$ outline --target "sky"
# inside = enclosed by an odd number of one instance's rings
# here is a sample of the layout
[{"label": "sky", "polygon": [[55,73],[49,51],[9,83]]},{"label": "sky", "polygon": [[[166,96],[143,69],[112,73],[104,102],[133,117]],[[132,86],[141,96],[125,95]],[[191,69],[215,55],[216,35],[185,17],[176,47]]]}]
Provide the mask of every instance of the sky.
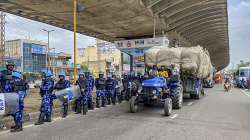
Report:
[{"label": "sky", "polygon": [[250,61],[250,0],[228,0],[229,21],[229,30],[230,50],[230,66],[228,67],[236,67],[240,60],[249,61]]},{"label": "sky", "polygon": [[[230,67],[236,66],[240,60],[250,61],[250,0],[228,0],[229,24],[229,29],[230,51]],[[7,40],[23,38],[28,38],[42,41],[47,42],[47,33],[41,30],[43,29],[56,30],[50,34],[50,39],[51,37],[50,44],[51,48],[55,47],[57,51],[61,51],[73,53],[73,32],[55,27],[45,24],[23,18],[19,17],[9,14],[7,14],[6,35]],[[90,45],[95,45],[95,38],[85,36],[78,33],[77,37],[77,41],[78,47],[86,47]]]},{"label": "sky", "polygon": [[[27,19],[13,15],[9,14],[7,14],[6,19],[6,40],[21,39],[29,39],[47,42],[47,32],[41,30],[43,29],[50,30],[54,30],[54,31],[50,33],[50,48],[56,48],[56,51],[61,52],[66,52],[73,53],[73,32],[60,28],[46,24]],[[95,38],[94,38],[79,34],[77,34],[77,45],[79,48],[86,47],[92,45],[96,45]]]}]

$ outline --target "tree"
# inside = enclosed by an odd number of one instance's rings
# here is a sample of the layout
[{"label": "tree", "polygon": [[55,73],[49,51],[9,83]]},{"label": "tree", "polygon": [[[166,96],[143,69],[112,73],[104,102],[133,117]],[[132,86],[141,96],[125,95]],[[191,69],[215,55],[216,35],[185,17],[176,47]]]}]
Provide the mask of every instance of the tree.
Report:
[{"label": "tree", "polygon": [[85,71],[88,71],[89,70],[87,66],[88,65],[82,64],[81,65],[81,69]]}]

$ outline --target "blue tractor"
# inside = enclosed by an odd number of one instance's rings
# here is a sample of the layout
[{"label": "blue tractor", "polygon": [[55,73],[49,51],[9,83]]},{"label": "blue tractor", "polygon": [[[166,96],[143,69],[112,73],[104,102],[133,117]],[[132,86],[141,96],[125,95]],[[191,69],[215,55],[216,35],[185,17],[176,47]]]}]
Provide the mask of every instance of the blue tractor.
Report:
[{"label": "blue tractor", "polygon": [[[142,87],[140,91],[135,94],[137,95],[132,95],[131,99],[129,100],[130,110],[131,113],[135,113],[138,111],[138,107],[139,103],[142,103],[146,105],[151,104],[159,103],[163,103],[164,105],[164,115],[166,116],[170,116],[172,112],[172,107],[175,106],[181,106],[182,104],[182,87],[180,88],[181,85],[179,83],[175,82],[171,82],[169,83],[171,84],[167,85],[166,79],[162,77],[155,77],[155,78],[143,80],[142,83]],[[175,93],[173,92],[180,92],[181,100],[181,104],[175,105],[177,104],[174,104],[176,99],[175,97]],[[178,100],[177,103],[179,103]]]}]

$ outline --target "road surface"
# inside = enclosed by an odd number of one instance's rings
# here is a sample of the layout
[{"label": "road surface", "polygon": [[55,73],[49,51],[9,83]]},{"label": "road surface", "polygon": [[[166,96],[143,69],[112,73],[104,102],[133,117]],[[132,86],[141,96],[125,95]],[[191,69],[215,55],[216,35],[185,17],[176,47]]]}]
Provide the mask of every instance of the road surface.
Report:
[{"label": "road surface", "polygon": [[1,140],[77,140],[250,140],[250,94],[234,88],[230,93],[225,93],[220,85],[218,85],[212,89],[206,89],[206,95],[199,100],[192,100],[188,98],[184,100],[184,107],[180,110],[174,110],[173,115],[169,117],[163,117],[163,109],[160,107],[145,107],[141,106],[139,112],[135,114],[128,113],[126,102],[120,105],[107,107],[89,112],[87,116],[78,115],[74,114],[65,119],[61,119],[41,126],[29,126],[25,128],[23,132],[2,134],[0,137]]}]

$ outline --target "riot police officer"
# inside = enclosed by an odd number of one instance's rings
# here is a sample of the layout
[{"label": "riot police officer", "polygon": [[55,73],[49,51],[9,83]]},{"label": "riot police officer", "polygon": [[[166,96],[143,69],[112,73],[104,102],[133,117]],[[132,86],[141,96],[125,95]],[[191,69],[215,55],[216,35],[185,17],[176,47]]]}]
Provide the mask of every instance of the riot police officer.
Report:
[{"label": "riot police officer", "polygon": [[53,92],[54,82],[52,78],[53,75],[52,72],[48,69],[44,71],[43,70],[42,75],[43,76],[42,83],[40,89],[40,94],[42,99],[41,101],[40,114],[37,123],[34,124],[36,125],[40,125],[44,123],[44,121],[51,122],[51,117],[53,101],[52,92]]},{"label": "riot police officer", "polygon": [[18,111],[14,114],[11,115],[14,117],[15,126],[13,127],[12,128],[11,132],[17,132],[22,131],[23,127],[22,129],[22,122],[24,106],[24,98],[25,98],[27,94],[26,92],[28,89],[29,88],[28,85],[22,78],[23,77],[21,73],[17,72],[12,72],[12,76],[14,83],[14,88],[13,92],[17,93],[19,97],[19,107]]},{"label": "riot police officer", "polygon": [[99,77],[95,80],[96,92],[97,97],[96,98],[96,107],[99,108],[100,106],[104,107],[106,106],[106,102],[105,87],[105,81],[106,81],[104,77],[104,74],[101,70],[99,73]]},{"label": "riot police officer", "polygon": [[79,86],[80,90],[80,93],[78,99],[76,101],[76,113],[83,113],[84,116],[87,113],[88,109],[88,98],[87,91],[86,86],[87,88],[88,80],[86,78],[84,73],[82,72],[80,72],[79,75],[79,77],[77,81],[76,80],[76,84]]},{"label": "riot police officer", "polygon": [[88,82],[89,80],[88,85],[88,108],[92,110],[94,109],[93,100],[93,91],[95,83],[95,80],[92,74],[89,74]]},{"label": "riot police officer", "polygon": [[[66,75],[64,71],[60,72],[58,76],[59,76],[59,80],[55,85],[54,89],[58,90],[62,90],[70,87],[70,81],[65,79]],[[63,113],[62,117],[64,118],[68,115],[68,111],[69,103],[68,98],[67,100],[63,102]]]},{"label": "riot police officer", "polygon": [[13,114],[9,114],[12,115],[14,118],[15,124],[16,125],[11,127],[11,132],[15,132],[22,131],[22,116],[24,105],[23,100],[24,102],[24,98],[26,95],[26,90],[28,89],[28,85],[24,81],[22,78],[22,74],[16,71],[14,71],[14,67],[15,65],[13,61],[7,61],[6,64],[6,70],[1,71],[0,76],[0,82],[1,92],[6,93],[10,93],[14,92],[18,93],[19,99],[19,106],[18,111]]},{"label": "riot police officer", "polygon": [[105,92],[106,90],[105,94],[106,92],[106,96],[108,103],[106,104],[110,105],[112,101],[113,104],[115,104],[115,100],[114,97],[115,99],[114,95],[115,87],[115,82],[112,78],[112,75],[111,74],[107,74],[107,79],[105,83]]},{"label": "riot police officer", "polygon": [[13,61],[7,61],[6,64],[6,70],[1,71],[0,75],[1,91],[2,92],[4,93],[13,92],[14,88],[14,87],[13,83],[14,85],[12,78],[13,80],[12,76],[12,72],[14,72],[14,67],[15,65]]}]

